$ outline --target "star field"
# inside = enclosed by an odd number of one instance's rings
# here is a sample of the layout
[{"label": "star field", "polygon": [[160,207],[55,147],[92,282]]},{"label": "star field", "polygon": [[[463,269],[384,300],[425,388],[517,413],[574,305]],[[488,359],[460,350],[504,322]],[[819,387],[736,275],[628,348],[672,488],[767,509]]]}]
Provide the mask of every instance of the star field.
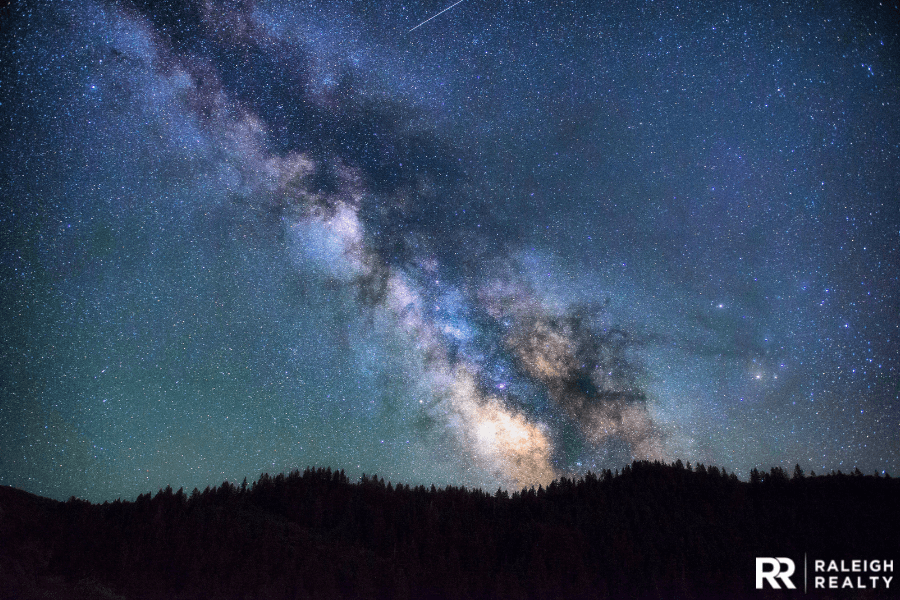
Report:
[{"label": "star field", "polygon": [[518,488],[642,459],[716,464],[745,478],[753,467],[898,473],[900,462],[900,29],[897,3],[869,6],[809,3],[511,2],[494,5],[468,0],[424,23],[452,3],[290,2],[131,2],[15,3],[2,11],[0,278],[0,483],[56,498],[116,499],[171,485],[189,489],[317,464],[406,482]]}]

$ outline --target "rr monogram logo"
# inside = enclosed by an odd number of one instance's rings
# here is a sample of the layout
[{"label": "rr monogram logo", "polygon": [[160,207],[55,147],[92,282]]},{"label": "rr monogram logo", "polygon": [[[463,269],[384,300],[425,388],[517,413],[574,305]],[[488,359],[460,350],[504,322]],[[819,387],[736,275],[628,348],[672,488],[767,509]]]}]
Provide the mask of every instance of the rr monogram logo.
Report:
[{"label": "rr monogram logo", "polygon": [[763,581],[766,580],[773,589],[782,589],[777,580],[780,579],[787,589],[796,589],[790,578],[793,574],[795,570],[795,565],[794,561],[788,558],[782,557],[775,558],[771,557],[756,557],[756,589],[763,589]]}]

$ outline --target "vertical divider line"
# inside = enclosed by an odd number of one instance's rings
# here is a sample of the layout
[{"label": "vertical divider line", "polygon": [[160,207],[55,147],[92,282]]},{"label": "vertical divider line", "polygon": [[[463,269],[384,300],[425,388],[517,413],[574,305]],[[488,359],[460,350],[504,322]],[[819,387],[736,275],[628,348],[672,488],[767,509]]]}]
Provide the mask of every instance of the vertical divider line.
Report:
[{"label": "vertical divider line", "polygon": [[808,593],[807,592],[807,554],[805,551],[804,556],[804,594]]}]

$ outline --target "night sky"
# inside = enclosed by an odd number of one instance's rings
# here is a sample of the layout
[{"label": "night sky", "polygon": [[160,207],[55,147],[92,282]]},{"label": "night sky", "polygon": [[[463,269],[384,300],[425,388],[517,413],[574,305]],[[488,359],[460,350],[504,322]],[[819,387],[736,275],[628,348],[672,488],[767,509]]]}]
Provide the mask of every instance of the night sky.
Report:
[{"label": "night sky", "polygon": [[715,464],[745,479],[752,467],[900,473],[900,10],[895,2],[463,2],[416,28],[453,1],[81,1],[15,2],[1,10],[0,88],[0,483],[54,498],[125,499],[169,485],[190,489],[316,465],[410,483],[517,489],[643,459]]}]

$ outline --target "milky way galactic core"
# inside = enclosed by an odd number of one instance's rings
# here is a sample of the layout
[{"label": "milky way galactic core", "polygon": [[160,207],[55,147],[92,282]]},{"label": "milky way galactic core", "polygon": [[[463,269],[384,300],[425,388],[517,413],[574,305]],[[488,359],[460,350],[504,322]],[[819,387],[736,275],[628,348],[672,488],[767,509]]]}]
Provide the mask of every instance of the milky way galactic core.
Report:
[{"label": "milky way galactic core", "polygon": [[12,4],[2,10],[2,162],[0,369],[0,483],[56,498],[116,499],[167,486],[193,488],[315,465],[409,483],[516,489],[623,465],[637,459],[715,464],[745,478],[752,467],[897,473],[900,465],[900,46],[898,5],[791,3],[507,2],[224,2],[123,0]]}]

